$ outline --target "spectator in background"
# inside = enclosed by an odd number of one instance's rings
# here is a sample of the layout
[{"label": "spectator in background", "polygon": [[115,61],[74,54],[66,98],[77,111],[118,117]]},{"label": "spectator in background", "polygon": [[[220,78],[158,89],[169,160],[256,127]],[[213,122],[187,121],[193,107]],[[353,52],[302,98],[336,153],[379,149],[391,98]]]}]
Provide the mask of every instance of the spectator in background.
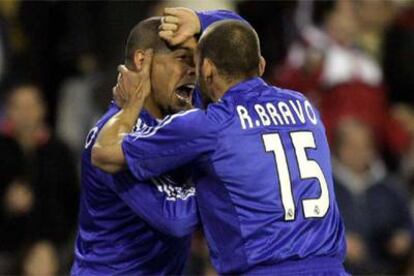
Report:
[{"label": "spectator in background", "polygon": [[[323,5],[323,14],[316,9],[322,5],[317,2],[300,3],[313,6],[315,14],[322,14],[317,21],[306,24],[302,23],[300,39],[295,42],[290,48],[286,63],[275,71],[274,82],[280,86],[302,91],[310,97],[315,104],[319,106],[327,131],[328,139],[332,142],[333,132],[337,125],[343,117],[352,116],[358,118],[371,126],[381,150],[389,156],[387,160],[389,165],[398,164],[395,160],[408,148],[410,141],[409,135],[400,122],[392,117],[380,65],[382,39],[385,29],[390,23],[397,8],[393,2],[384,0],[380,1],[347,1],[340,0]],[[302,12],[297,15],[303,17]]]},{"label": "spectator in background", "polygon": [[[111,93],[105,93],[102,91],[110,91],[110,89],[104,89],[99,86],[105,83],[103,76],[104,74],[98,71],[95,65],[91,59],[91,64],[85,64],[81,71],[82,73],[75,77],[65,80],[59,92],[59,99],[57,113],[56,131],[58,136],[69,146],[76,159],[77,163],[80,163],[81,153],[84,146],[84,139],[92,126],[99,118],[103,111],[99,104],[105,98],[106,103],[110,102]],[[95,94],[98,89],[101,95]]]},{"label": "spectator in background", "polygon": [[[84,138],[96,121],[106,109],[112,97],[112,89],[113,83],[116,79],[116,73],[113,69],[123,61],[124,57],[119,54],[123,52],[124,40],[127,36],[132,26],[153,13],[159,1],[132,1],[127,2],[107,1],[93,2],[50,2],[46,5],[64,12],[65,18],[68,23],[64,25],[69,28],[59,43],[60,56],[65,57],[69,56],[74,71],[59,83],[59,91],[57,95],[56,128],[57,135],[68,145],[79,163],[81,154],[84,144]],[[27,6],[34,6],[37,13],[42,13],[42,8],[36,3],[28,3]],[[29,8],[31,19],[25,21],[38,20],[36,16],[33,16],[33,11]],[[44,32],[43,28],[35,28],[37,32]],[[42,20],[42,24],[49,23]],[[47,25],[54,30],[55,27]],[[45,78],[50,78],[47,73]],[[38,36],[34,38],[41,40]],[[57,74],[62,74],[58,70]]]},{"label": "spectator in background", "polygon": [[71,239],[74,232],[77,215],[78,201],[78,180],[74,163],[67,146],[54,137],[45,123],[46,111],[40,88],[32,83],[19,83],[11,88],[6,100],[5,113],[5,120],[1,125],[2,134],[15,140],[23,153],[21,181],[9,182],[5,188],[3,211],[7,214],[1,225],[5,232],[2,238],[2,246],[9,245],[8,249],[21,256],[22,260],[17,269],[27,274],[47,275],[65,271],[60,270],[67,261],[65,257],[69,256],[71,251],[69,247],[72,243]]},{"label": "spectator in background", "polygon": [[411,253],[413,245],[413,225],[409,207],[409,200],[405,196],[401,181],[388,173],[378,156],[371,130],[368,126],[355,119],[347,119],[340,122],[335,133],[334,148],[334,159],[333,166],[336,195],[347,231],[347,267],[351,273],[360,274],[401,274],[404,270]]}]

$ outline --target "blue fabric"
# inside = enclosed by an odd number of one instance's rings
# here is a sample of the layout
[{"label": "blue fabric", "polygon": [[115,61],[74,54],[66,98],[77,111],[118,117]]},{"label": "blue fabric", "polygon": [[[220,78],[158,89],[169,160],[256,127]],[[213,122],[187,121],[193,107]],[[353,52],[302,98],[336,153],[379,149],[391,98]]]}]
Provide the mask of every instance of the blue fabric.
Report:
[{"label": "blue fabric", "polygon": [[[141,180],[153,177],[175,168],[191,163],[194,169],[194,180],[197,190],[197,202],[213,265],[221,273],[242,273],[264,264],[273,266],[276,270],[278,263],[289,260],[301,260],[318,257],[328,257],[336,259],[338,264],[342,263],[345,255],[344,227],[337,207],[333,186],[329,149],[325,134],[325,130],[317,112],[303,95],[296,92],[269,86],[260,78],[254,78],[239,84],[227,91],[218,103],[211,104],[206,111],[195,109],[167,117],[157,126],[145,132],[137,131],[125,137],[122,146],[129,167],[134,176]],[[302,177],[291,136],[298,132],[310,133],[314,139],[315,148],[308,147],[304,151],[307,159],[313,164],[317,163],[326,182],[329,199],[324,217],[304,217],[304,200],[316,199],[321,196],[321,184],[317,177]],[[285,209],[281,199],[280,183],[276,168],[282,164],[276,164],[274,154],[265,150],[263,135],[271,133],[279,135],[285,152],[295,208],[291,215],[296,217],[292,220],[285,220]],[[267,110],[263,116],[259,109],[269,106],[278,107],[277,116]],[[316,216],[321,212],[317,204],[310,212]],[[336,269],[342,269],[341,264]]]},{"label": "blue fabric", "polygon": [[[181,274],[183,270],[188,253],[191,240],[191,234],[198,224],[197,211],[193,188],[187,185],[183,185],[191,172],[183,169],[174,173],[168,173],[150,181],[137,181],[129,171],[124,171],[115,175],[110,175],[98,169],[91,164],[91,149],[99,132],[106,122],[120,110],[113,103],[107,112],[91,131],[87,138],[85,149],[82,156],[81,179],[81,198],[79,218],[79,228],[75,248],[75,260],[71,274],[76,275],[149,275]],[[142,131],[151,126],[158,124],[145,110],[140,116],[136,128]]]},{"label": "blue fabric", "polygon": [[[72,270],[72,275],[124,275],[128,274],[141,275],[152,275],[181,274],[188,254],[190,240],[189,236],[199,222],[193,188],[186,185],[192,169],[188,167],[180,168],[149,181],[139,181],[128,171],[112,176],[93,167],[90,160],[91,148],[99,131],[109,119],[120,110],[113,103],[108,111],[91,131],[87,138],[86,147],[82,157],[82,189],[79,219],[79,232],[77,238],[75,252],[75,260]],[[228,19],[242,19],[236,13],[228,11],[208,11],[197,13],[199,17],[203,31],[211,24],[219,20]],[[135,131],[145,132],[158,123],[144,110],[140,115]],[[200,95],[197,91],[194,95],[195,106],[202,106]]]},{"label": "blue fabric", "polygon": [[201,29],[201,33],[205,31],[210,25],[221,20],[240,20],[249,23],[239,15],[237,13],[227,10],[211,10],[209,11],[204,11],[196,12],[199,18],[200,22]]}]

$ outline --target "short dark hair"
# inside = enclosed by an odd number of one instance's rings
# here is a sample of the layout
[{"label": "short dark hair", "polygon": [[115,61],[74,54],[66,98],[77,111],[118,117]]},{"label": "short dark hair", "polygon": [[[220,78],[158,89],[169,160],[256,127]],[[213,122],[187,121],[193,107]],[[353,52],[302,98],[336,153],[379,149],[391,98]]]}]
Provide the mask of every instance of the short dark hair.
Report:
[{"label": "short dark hair", "polygon": [[158,33],[158,29],[161,22],[161,17],[152,17],[139,22],[131,31],[128,37],[125,49],[125,65],[129,68],[133,67],[133,59],[135,51],[139,49],[144,49],[152,48],[156,52],[164,49],[168,49],[166,42],[159,37]]},{"label": "short dark hair", "polygon": [[207,57],[217,66],[218,72],[228,79],[237,79],[250,77],[258,75],[258,71],[260,60],[260,44],[258,36],[254,29],[246,23],[235,20],[225,20],[212,24],[200,39],[198,46],[200,61]]}]

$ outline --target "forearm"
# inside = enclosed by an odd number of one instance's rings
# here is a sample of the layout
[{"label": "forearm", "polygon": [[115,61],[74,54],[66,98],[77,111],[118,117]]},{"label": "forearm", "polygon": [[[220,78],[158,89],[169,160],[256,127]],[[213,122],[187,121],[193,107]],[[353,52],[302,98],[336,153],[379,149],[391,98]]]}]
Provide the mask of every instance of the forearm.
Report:
[{"label": "forearm", "polygon": [[149,95],[151,91],[150,74],[150,70],[153,53],[152,49],[147,49],[143,52],[139,53],[143,59],[141,68],[138,72],[128,70],[125,65],[118,66],[119,75],[117,84],[114,89],[115,97],[121,99],[124,103],[121,111],[110,119],[101,130],[92,149],[91,159],[93,165],[109,173],[114,173],[122,170],[126,163],[124,154],[122,148],[122,144],[124,136],[132,131],[133,127],[144,104],[145,100]]},{"label": "forearm", "polygon": [[92,163],[99,168],[110,173],[114,173],[122,170],[125,165],[125,158],[122,149],[122,145],[123,137],[132,131],[133,127],[142,108],[142,104],[132,106],[127,106],[119,112],[107,122],[100,132],[95,143],[92,150]]}]

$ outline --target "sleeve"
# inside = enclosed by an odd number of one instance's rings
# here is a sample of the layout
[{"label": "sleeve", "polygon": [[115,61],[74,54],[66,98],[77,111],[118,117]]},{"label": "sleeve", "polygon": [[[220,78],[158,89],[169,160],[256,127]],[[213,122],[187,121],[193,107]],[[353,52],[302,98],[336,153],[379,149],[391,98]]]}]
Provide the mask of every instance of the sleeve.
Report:
[{"label": "sleeve", "polygon": [[131,174],[123,172],[114,176],[114,184],[112,188],[129,207],[141,218],[154,228],[166,235],[177,237],[183,237],[189,235],[196,229],[199,224],[199,220],[195,195],[195,188],[188,185],[178,186],[168,176],[161,178],[151,180],[151,183],[137,183],[137,180]]},{"label": "sleeve", "polygon": [[218,21],[222,20],[231,19],[240,20],[245,22],[248,23],[248,22],[235,12],[227,10],[212,10],[210,11],[206,11],[196,12],[199,18],[201,27],[201,33],[205,31],[210,25]]},{"label": "sleeve", "polygon": [[143,131],[141,130],[131,133],[124,137],[122,144],[123,151],[128,167],[134,176],[139,180],[146,180],[155,177],[172,170],[199,159],[213,150],[216,134],[215,128],[207,118],[206,113],[198,109],[193,109],[188,111],[168,116],[155,127],[149,128]]}]

